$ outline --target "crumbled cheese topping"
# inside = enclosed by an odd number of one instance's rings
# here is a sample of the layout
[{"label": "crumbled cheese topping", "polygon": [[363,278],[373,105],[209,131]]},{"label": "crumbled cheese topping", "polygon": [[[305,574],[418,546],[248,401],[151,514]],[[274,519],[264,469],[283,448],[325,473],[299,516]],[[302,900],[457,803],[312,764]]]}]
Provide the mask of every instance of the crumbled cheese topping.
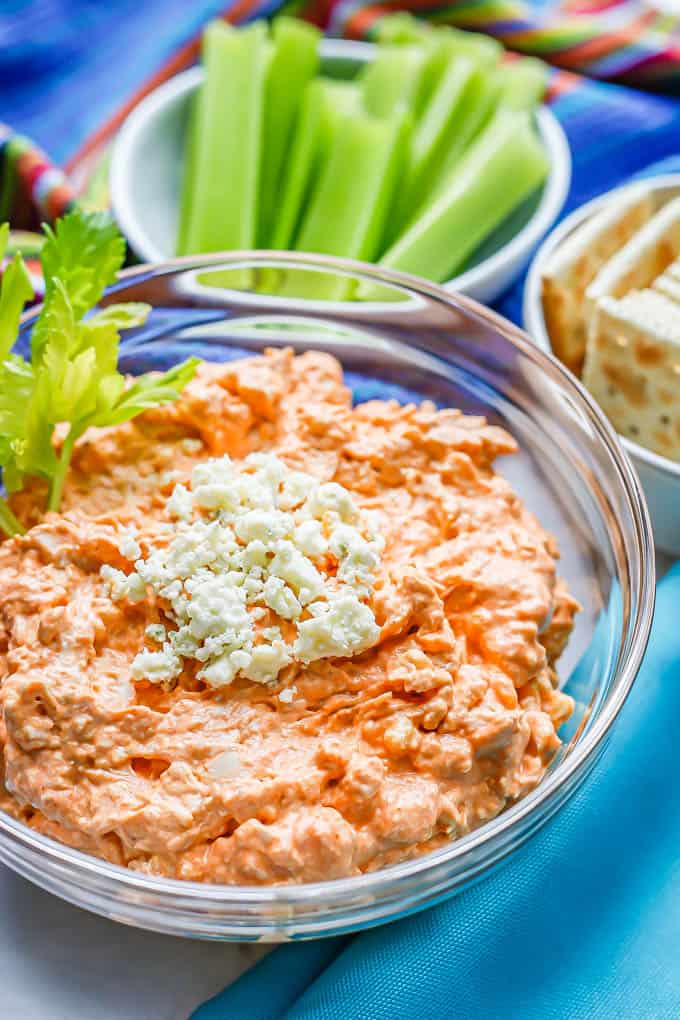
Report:
[{"label": "crumbled cheese topping", "polygon": [[380,632],[369,602],[383,541],[343,487],[333,482],[323,483],[303,472],[290,470],[276,455],[257,453],[236,464],[227,456],[200,462],[192,471],[191,486],[176,485],[165,507],[169,540],[143,552],[137,537],[127,532],[118,544],[121,555],[135,564],[130,574],[105,565],[100,572],[113,599],[142,600],[151,591],[163,601],[164,612],[174,626],[150,624],[145,635],[156,647],[142,649],[132,664],[133,677],[168,683],[180,675],[188,658],[202,664],[197,676],[213,687],[226,686],[238,675],[260,683],[274,682],[283,668],[295,662],[307,664],[322,658],[352,656],[376,643]]}]

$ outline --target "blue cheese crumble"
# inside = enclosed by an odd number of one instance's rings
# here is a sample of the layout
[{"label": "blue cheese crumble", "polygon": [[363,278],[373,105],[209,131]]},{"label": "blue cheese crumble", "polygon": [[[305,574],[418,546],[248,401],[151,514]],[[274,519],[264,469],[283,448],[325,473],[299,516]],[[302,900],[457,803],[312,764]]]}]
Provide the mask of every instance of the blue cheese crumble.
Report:
[{"label": "blue cheese crumble", "polygon": [[190,487],[178,483],[165,505],[167,542],[143,550],[137,538],[127,531],[121,538],[118,551],[135,566],[129,574],[105,565],[100,573],[113,600],[141,601],[152,591],[161,601],[169,624],[151,624],[145,634],[154,647],[142,649],[132,663],[135,678],[171,684],[182,672],[188,659],[200,663],[197,675],[215,689],[230,684],[237,675],[262,684],[275,682],[281,670],[293,663],[307,664],[327,657],[350,657],[376,644],[380,631],[369,603],[383,542],[344,487],[291,469],[274,454],[255,453],[236,463],[227,456],[200,462],[192,472]]}]

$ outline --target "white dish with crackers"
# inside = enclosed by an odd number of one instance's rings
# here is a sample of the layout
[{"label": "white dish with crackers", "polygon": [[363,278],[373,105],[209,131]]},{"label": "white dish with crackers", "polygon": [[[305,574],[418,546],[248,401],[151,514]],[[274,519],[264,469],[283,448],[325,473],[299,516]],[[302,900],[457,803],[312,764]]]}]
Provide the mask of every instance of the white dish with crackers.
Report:
[{"label": "white dish with crackers", "polygon": [[634,463],[644,487],[658,549],[680,556],[680,174],[670,174],[619,187],[577,209],[548,236],[532,261],[524,293],[524,327],[539,347],[555,354],[577,376],[609,417]]}]

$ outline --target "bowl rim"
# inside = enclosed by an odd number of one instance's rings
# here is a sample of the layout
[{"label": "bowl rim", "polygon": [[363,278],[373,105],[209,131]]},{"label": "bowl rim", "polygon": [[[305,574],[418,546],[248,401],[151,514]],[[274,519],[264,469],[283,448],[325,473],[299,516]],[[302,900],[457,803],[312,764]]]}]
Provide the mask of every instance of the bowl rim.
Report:
[{"label": "bowl rim", "polygon": [[[515,261],[528,260],[531,252],[555,221],[565,202],[571,182],[572,162],[569,142],[559,121],[546,104],[541,104],[536,111],[536,123],[549,158],[550,168],[542,189],[538,204],[528,222],[505,244],[482,261],[440,284],[457,292],[478,288],[507,271]],[[148,123],[162,111],[195,89],[203,77],[203,70],[198,64],[175,75],[155,88],[131,110],[123,122],[114,140],[109,171],[110,202],[115,218],[134,251],[146,262],[161,262],[172,256],[161,251],[149,237],[140,220],[130,199],[129,152],[145,134]],[[360,65],[369,63],[378,49],[377,44],[350,40],[321,38],[319,50],[323,59],[353,61]]]},{"label": "bowl rim", "polygon": [[[630,619],[628,646],[620,648],[616,682],[599,715],[575,744],[572,750],[532,792],[476,830],[433,851],[405,861],[353,877],[284,886],[253,886],[206,883],[143,874],[85,853],[39,833],[0,810],[0,832],[6,832],[27,851],[46,856],[71,881],[106,880],[131,903],[141,903],[147,895],[171,897],[170,911],[190,902],[191,910],[282,906],[287,909],[323,904],[326,911],[356,908],[356,900],[346,904],[347,898],[365,891],[375,903],[389,902],[388,892],[401,880],[421,879],[443,867],[451,868],[468,854],[493,841],[498,850],[490,863],[497,863],[509,852],[502,840],[515,828],[523,843],[550,815],[539,818],[539,807],[551,800],[553,812],[575,791],[575,781],[593,766],[636,678],[648,642],[655,600],[655,574],[651,525],[638,477],[607,419],[589,394],[555,357],[541,350],[523,331],[475,301],[408,274],[398,273],[355,261],[301,253],[267,253],[246,251],[182,257],[156,264],[146,264],[125,270],[107,292],[112,298],[136,278],[150,278],[191,268],[238,267],[257,262],[357,273],[444,304],[478,322],[501,326],[508,339],[553,381],[568,392],[584,414],[599,443],[607,448],[633,522],[633,560],[627,558],[629,576],[638,579],[638,602]],[[31,323],[40,312],[40,304],[21,316],[22,329]],[[270,931],[285,929],[288,919],[283,916],[279,922],[261,921]],[[534,813],[534,827],[528,828],[527,818]],[[553,795],[561,791],[563,800],[557,804]],[[293,919],[292,928],[300,928],[303,922]],[[156,899],[154,909],[159,912],[164,907]]]},{"label": "bowl rim", "polygon": [[[636,179],[604,192],[575,209],[558,224],[545,238],[535,254],[528,271],[524,289],[522,313],[525,330],[540,348],[555,357],[543,313],[541,298],[541,284],[543,270],[549,259],[570,234],[613,198],[627,190],[644,185],[652,191],[661,191],[676,186],[680,194],[680,173],[669,173],[652,177]],[[624,435],[617,433],[619,440],[630,455],[655,470],[680,481],[680,461],[674,461],[642,446]]]}]

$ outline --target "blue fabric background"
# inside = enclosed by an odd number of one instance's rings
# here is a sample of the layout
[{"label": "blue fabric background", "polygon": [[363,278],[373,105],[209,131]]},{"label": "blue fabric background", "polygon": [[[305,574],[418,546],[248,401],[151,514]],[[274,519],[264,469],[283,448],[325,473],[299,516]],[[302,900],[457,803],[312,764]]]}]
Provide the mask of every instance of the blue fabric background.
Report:
[{"label": "blue fabric background", "polygon": [[102,122],[143,83],[176,48],[201,27],[202,22],[226,8],[228,0],[0,0],[0,119],[31,137],[46,150],[55,162],[63,163]]}]

